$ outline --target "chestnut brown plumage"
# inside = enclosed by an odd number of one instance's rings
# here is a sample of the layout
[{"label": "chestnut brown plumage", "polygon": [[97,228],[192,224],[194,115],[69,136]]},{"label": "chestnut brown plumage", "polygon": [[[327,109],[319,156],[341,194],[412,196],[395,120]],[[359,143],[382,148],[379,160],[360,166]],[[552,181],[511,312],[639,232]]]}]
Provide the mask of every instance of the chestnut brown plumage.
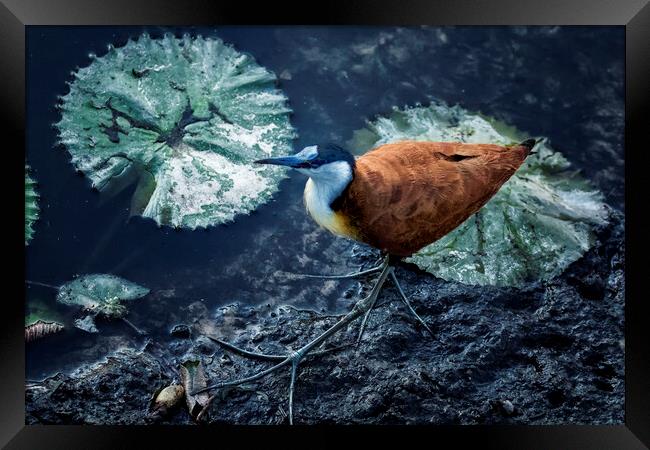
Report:
[{"label": "chestnut brown plumage", "polygon": [[530,147],[521,144],[513,146],[443,142],[403,141],[380,146],[356,160],[353,179],[345,190],[332,204],[332,209],[347,220],[350,236],[395,256],[409,256],[425,246],[443,237],[480,209],[516,171],[530,152]]}]

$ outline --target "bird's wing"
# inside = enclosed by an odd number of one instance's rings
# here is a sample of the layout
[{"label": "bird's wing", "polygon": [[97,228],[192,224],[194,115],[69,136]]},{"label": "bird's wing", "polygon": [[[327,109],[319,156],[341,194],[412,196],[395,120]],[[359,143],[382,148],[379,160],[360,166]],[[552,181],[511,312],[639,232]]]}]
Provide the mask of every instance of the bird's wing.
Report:
[{"label": "bird's wing", "polygon": [[522,163],[528,153],[527,148],[519,146],[509,147],[485,144],[443,143],[404,141],[396,143],[383,145],[366,154],[357,160],[354,179],[344,194],[340,207],[343,213],[349,216],[367,243],[396,255],[408,255],[445,235],[474,213],[489,200]]}]

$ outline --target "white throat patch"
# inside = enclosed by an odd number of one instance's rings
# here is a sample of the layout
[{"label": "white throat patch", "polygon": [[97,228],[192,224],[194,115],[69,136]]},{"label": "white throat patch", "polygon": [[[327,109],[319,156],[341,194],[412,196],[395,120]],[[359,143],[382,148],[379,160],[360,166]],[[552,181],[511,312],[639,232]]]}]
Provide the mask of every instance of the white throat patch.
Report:
[{"label": "white throat patch", "polygon": [[351,166],[345,161],[336,161],[336,162],[325,164],[316,169],[297,169],[301,172],[309,176],[304,193],[304,199],[307,210],[317,223],[335,233],[341,234],[336,221],[334,213],[330,206],[333,201],[341,194],[352,180],[353,176]]}]

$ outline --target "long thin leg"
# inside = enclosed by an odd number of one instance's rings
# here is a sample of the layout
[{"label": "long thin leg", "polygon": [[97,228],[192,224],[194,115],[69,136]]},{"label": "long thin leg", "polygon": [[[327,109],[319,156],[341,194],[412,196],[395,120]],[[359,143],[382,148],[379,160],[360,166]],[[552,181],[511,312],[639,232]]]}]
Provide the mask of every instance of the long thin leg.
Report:
[{"label": "long thin leg", "polygon": [[291,275],[307,278],[322,279],[347,279],[372,274],[381,271],[382,265],[362,271],[341,275],[323,275],[311,274],[295,273],[291,272]]},{"label": "long thin leg", "polygon": [[[357,347],[359,345],[362,339],[366,324],[371,312],[374,309],[377,298],[375,298],[375,299],[364,314],[363,319],[360,326],[356,342]],[[392,267],[390,270],[391,274],[392,272]]]},{"label": "long thin leg", "polygon": [[390,274],[393,281],[400,294],[402,302],[405,304],[409,311],[421,324],[429,333],[432,337],[436,338],[433,332],[429,327],[423,320],[415,311],[412,307],[408,298],[403,291],[399,282],[393,270],[392,269]]},{"label": "long thin leg", "polygon": [[[276,355],[253,352],[225,341],[210,336],[206,336],[211,340],[225,348],[248,358],[271,361],[277,361],[286,359],[287,355]],[[304,355],[304,357],[309,357],[318,356],[336,351],[350,346],[350,344],[343,344],[337,346],[316,351],[312,351],[309,353]]]},{"label": "long thin leg", "polygon": [[289,422],[293,424],[293,387],[295,384],[295,372],[297,369],[297,364],[309,353],[327,339],[340,330],[346,327],[352,322],[367,312],[376,301],[378,295],[390,272],[389,259],[385,258],[380,275],[370,294],[365,298],[356,303],[352,310],[340,320],[319,336],[310,342],[288,356],[277,364],[267,369],[247,377],[227,382],[218,383],[191,393],[193,395],[208,391],[225,387],[234,386],[257,380],[289,364],[292,364],[292,379],[289,392]]}]

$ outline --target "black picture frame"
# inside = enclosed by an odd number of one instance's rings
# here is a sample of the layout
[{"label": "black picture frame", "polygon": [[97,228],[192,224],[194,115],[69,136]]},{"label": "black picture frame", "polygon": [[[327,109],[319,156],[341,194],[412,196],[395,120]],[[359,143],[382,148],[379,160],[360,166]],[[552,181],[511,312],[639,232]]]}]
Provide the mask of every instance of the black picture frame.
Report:
[{"label": "black picture frame", "polygon": [[[649,222],[644,216],[647,191],[643,172],[648,165],[647,154],[648,101],[650,73],[650,6],[647,0],[545,0],[503,0],[499,1],[461,0],[450,2],[423,0],[298,3],[263,3],[253,6],[245,2],[146,0],[0,0],[1,105],[4,143],[13,142],[5,147],[6,155],[13,153],[9,168],[2,173],[22,177],[24,158],[17,150],[25,145],[25,27],[29,25],[182,25],[279,24],[468,25],[620,25],[626,29],[626,118],[625,155],[626,185],[626,264],[625,426],[548,426],[378,427],[367,430],[378,439],[412,436],[413,431],[429,435],[425,441],[430,443],[453,442],[455,447],[471,443],[482,448],[569,448],[638,449],[650,444],[650,354],[647,297],[643,289],[644,268],[648,267],[644,253]],[[262,433],[269,438],[290,430],[282,427],[265,428],[253,427],[134,427],[24,426],[24,366],[23,303],[17,299],[25,293],[19,273],[25,266],[19,218],[21,204],[20,181],[6,176],[10,185],[6,196],[16,199],[16,212],[9,215],[5,259],[9,270],[16,271],[7,281],[17,292],[4,298],[0,341],[3,388],[0,424],[0,443],[10,449],[39,448],[132,448],[137,437],[155,438],[168,444],[180,442],[188,446],[203,433],[213,439],[236,437],[241,442]],[[347,438],[352,428],[336,428],[335,434],[320,427],[296,427],[290,431],[296,445],[306,444],[307,433],[320,433],[319,443],[339,442]],[[220,445],[216,440],[207,445]],[[157,445],[150,441],[147,448]]]}]

